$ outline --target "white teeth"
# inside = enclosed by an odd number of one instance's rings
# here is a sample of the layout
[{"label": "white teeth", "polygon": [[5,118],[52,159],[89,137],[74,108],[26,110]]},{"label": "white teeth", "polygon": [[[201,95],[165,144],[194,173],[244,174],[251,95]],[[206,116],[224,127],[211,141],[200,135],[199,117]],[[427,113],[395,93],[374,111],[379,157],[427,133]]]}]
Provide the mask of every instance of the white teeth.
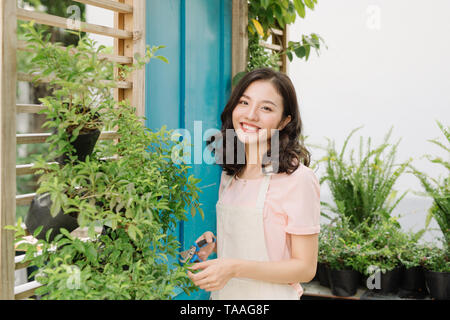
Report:
[{"label": "white teeth", "polygon": [[251,126],[245,125],[247,124],[242,124],[242,127],[247,131],[254,132],[256,132],[260,129]]}]

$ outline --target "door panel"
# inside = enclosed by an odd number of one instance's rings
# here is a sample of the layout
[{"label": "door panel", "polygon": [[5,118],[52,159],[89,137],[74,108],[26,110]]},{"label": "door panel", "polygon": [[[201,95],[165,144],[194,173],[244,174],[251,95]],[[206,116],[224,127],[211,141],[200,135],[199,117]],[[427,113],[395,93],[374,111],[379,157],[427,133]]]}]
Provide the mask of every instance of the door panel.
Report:
[{"label": "door panel", "polygon": [[[180,223],[176,230],[183,248],[187,249],[205,230],[216,231],[216,220],[215,207],[218,197],[221,169],[218,165],[206,163],[202,157],[206,146],[204,134],[209,128],[220,129],[220,116],[230,92],[231,82],[231,0],[152,0],[147,2],[147,19],[146,42],[150,45],[166,45],[158,53],[168,58],[169,64],[155,60],[150,62],[146,67],[146,125],[153,130],[157,130],[166,123],[168,129],[185,128],[190,135],[192,145],[189,173],[202,180],[198,185],[202,191],[199,195],[205,217],[204,221],[198,212],[193,219],[189,214],[189,220]],[[208,299],[210,294],[200,289],[189,296],[183,293],[177,295],[176,299]],[[186,208],[189,213],[191,208]]]}]

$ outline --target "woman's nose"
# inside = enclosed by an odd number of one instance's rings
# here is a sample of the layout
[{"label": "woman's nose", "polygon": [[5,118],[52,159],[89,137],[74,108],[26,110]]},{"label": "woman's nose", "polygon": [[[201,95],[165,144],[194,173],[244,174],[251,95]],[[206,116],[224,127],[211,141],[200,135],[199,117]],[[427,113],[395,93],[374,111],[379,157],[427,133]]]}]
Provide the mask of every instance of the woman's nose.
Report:
[{"label": "woman's nose", "polygon": [[257,107],[255,106],[249,106],[251,107],[246,110],[248,110],[247,117],[249,120],[253,120],[257,119]]}]

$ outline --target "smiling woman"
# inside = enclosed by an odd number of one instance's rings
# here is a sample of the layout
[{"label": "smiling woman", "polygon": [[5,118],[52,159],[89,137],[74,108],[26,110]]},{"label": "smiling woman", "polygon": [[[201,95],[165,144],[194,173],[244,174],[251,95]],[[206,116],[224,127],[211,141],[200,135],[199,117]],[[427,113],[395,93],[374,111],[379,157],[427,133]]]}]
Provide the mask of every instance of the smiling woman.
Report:
[{"label": "smiling woman", "polygon": [[[227,151],[235,158],[227,156],[225,162],[220,164],[223,168],[219,192],[219,200],[216,205],[217,217],[217,241],[213,242],[214,234],[208,230],[196,240],[206,239],[209,244],[201,248],[198,255],[204,261],[193,265],[192,270],[203,270],[197,273],[188,273],[195,285],[210,292],[213,299],[269,299],[298,300],[303,292],[300,283],[308,282],[314,277],[317,263],[320,210],[320,184],[313,171],[309,167],[309,153],[300,141],[302,127],[295,91],[290,80],[285,74],[265,68],[252,71],[243,77],[234,90],[222,114],[222,132],[235,132],[234,136],[226,135],[218,149],[228,147]],[[243,164],[236,163],[236,149],[231,149],[232,143],[245,146],[245,160]],[[215,249],[219,259],[206,260]],[[278,140],[279,152],[273,152],[273,140]]]}]

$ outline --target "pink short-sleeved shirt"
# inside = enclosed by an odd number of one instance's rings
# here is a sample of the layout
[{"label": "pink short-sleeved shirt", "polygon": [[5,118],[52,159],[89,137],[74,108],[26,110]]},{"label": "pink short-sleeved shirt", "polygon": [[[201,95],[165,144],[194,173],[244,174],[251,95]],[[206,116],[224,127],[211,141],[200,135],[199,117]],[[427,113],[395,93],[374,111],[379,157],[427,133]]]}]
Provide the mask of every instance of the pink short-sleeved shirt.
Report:
[{"label": "pink short-sleeved shirt", "polygon": [[[313,170],[301,163],[291,175],[284,173],[273,174],[270,180],[263,211],[263,216],[266,245],[270,261],[287,260],[291,258],[291,251],[290,234],[303,235],[320,233],[320,184]],[[225,184],[228,180],[224,171],[222,171],[219,193],[224,204],[228,204],[255,207],[257,196],[263,177],[256,179],[242,179],[238,177],[232,182],[224,194],[222,192]],[[303,290],[298,283],[293,285],[301,297]]]}]

